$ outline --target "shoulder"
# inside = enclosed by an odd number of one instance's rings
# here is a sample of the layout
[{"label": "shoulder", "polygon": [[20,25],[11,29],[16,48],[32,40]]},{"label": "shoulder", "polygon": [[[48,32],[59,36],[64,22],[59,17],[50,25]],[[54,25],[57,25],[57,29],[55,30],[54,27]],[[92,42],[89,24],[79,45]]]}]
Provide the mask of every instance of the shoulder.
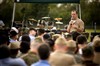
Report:
[{"label": "shoulder", "polygon": [[34,63],[30,66],[37,66],[41,63],[37,62],[35,63]]},{"label": "shoulder", "polygon": [[74,59],[74,56],[69,54],[64,54],[64,57],[68,59]]},{"label": "shoulder", "polygon": [[20,66],[27,66],[25,62],[23,62],[25,61],[20,58],[15,58],[13,62],[14,63],[18,64]]},{"label": "shoulder", "polygon": [[28,53],[20,58],[23,58],[21,59],[33,61],[35,62],[39,60],[38,56],[36,54],[32,53]]},{"label": "shoulder", "polygon": [[78,20],[80,23],[84,23],[83,20],[78,18]]}]

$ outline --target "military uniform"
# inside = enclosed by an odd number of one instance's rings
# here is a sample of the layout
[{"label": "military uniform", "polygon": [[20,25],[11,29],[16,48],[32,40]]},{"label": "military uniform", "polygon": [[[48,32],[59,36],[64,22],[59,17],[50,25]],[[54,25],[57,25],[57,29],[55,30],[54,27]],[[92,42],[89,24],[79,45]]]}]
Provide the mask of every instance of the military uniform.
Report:
[{"label": "military uniform", "polygon": [[33,63],[37,62],[39,59],[36,53],[32,52],[29,52],[25,55],[20,57],[25,61],[25,63],[29,66]]}]

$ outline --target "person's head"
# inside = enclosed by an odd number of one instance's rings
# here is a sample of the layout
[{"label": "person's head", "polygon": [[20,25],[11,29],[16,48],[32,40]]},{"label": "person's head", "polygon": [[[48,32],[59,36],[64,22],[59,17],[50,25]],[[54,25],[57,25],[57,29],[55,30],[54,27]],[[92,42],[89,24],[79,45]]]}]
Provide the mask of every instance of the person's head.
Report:
[{"label": "person's head", "polygon": [[99,40],[100,39],[100,35],[96,35],[95,37],[94,35],[93,42],[95,42],[95,40]]},{"label": "person's head", "polygon": [[1,46],[0,47],[0,59],[4,59],[10,57],[10,50],[7,46],[3,45]]},{"label": "person's head", "polygon": [[74,31],[69,34],[71,34],[74,41],[76,41],[76,38],[80,35],[82,35],[78,32]]},{"label": "person's head", "polygon": [[9,45],[9,37],[4,35],[1,35],[0,38],[0,45]]},{"label": "person's head", "polygon": [[29,31],[29,35],[35,36],[37,32],[36,29],[32,28],[30,28]]},{"label": "person's head", "polygon": [[65,39],[61,37],[56,39],[54,49],[56,50],[60,50],[66,52],[66,48],[67,48],[66,44],[67,44]]},{"label": "person's head", "polygon": [[31,41],[29,36],[27,35],[23,35],[21,39],[21,41],[25,41],[30,43],[30,41]]},{"label": "person's head", "polygon": [[68,41],[73,39],[71,34],[64,34],[64,38]]},{"label": "person's head", "polygon": [[47,60],[49,58],[50,54],[50,49],[48,45],[47,44],[43,44],[39,46],[38,49],[38,54],[41,60]]},{"label": "person's head", "polygon": [[74,40],[71,40],[67,41],[67,51],[72,51],[74,54],[76,47],[76,42]]},{"label": "person's head", "polygon": [[18,29],[16,27],[12,27],[11,30],[12,31],[16,31],[14,32],[19,33]]},{"label": "person's head", "polygon": [[82,51],[82,56],[83,60],[93,60],[94,55],[93,48],[91,46],[87,46],[83,48]]},{"label": "person's head", "polygon": [[37,53],[37,49],[43,42],[41,38],[40,37],[36,37],[34,40],[33,42],[32,40],[30,47],[32,49],[29,49],[33,52]]},{"label": "person's head", "polygon": [[97,39],[99,40],[95,40],[93,43],[93,46],[94,52],[100,53],[100,39]]},{"label": "person's head", "polygon": [[55,50],[54,49],[54,40],[50,39],[49,38],[46,42],[50,47],[51,51]]},{"label": "person's head", "polygon": [[16,41],[17,42],[11,42],[8,46],[10,49],[12,59],[13,58],[15,58],[18,53],[18,52],[20,48],[20,42]]},{"label": "person's head", "polygon": [[59,34],[54,34],[53,36],[52,34],[52,38],[54,41],[58,38],[62,36]]},{"label": "person's head", "polygon": [[45,30],[40,28],[40,29],[37,30],[37,34],[39,35],[43,35],[45,32]]},{"label": "person's head", "polygon": [[74,11],[71,11],[71,19],[73,20],[77,19],[78,15],[77,11],[76,10],[72,10]]},{"label": "person's head", "polygon": [[43,38],[44,41],[49,39],[50,37],[50,35],[49,34],[45,34],[44,33]]},{"label": "person's head", "polygon": [[30,43],[28,42],[23,41],[22,43],[21,41],[20,47],[20,51],[23,53],[27,53],[29,51],[30,47]]},{"label": "person's head", "polygon": [[79,49],[84,47],[87,46],[87,39],[85,35],[79,35],[76,39],[77,47],[78,45]]},{"label": "person's head", "polygon": [[17,32],[13,30],[14,31],[10,31],[10,38],[12,39],[16,39],[14,40],[18,39],[18,33]]},{"label": "person's head", "polygon": [[85,35],[79,35],[76,40],[77,44],[86,44],[87,43],[87,39]]}]

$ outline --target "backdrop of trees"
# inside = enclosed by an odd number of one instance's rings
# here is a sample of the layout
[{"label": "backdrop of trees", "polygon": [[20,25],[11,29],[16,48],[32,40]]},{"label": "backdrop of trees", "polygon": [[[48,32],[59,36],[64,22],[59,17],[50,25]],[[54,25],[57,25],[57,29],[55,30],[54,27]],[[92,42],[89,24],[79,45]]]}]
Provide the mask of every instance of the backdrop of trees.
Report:
[{"label": "backdrop of trees", "polygon": [[[23,19],[23,18],[27,20],[29,18],[33,18],[37,20],[42,18],[40,17],[48,16],[54,19],[55,18],[59,17],[62,18],[62,22],[65,24],[69,24],[68,23],[70,20],[70,16],[71,18],[70,14],[71,10],[74,10],[75,9],[79,11],[78,6],[78,4],[74,3],[62,3],[59,5],[58,5],[59,3],[16,3],[15,19],[15,21],[22,21]],[[90,26],[92,25],[93,26],[96,21],[97,26],[100,26],[100,12],[99,14],[100,10],[100,0],[92,0],[92,2],[89,2],[89,0],[80,0],[81,9],[82,13],[81,11],[82,16],[82,20],[84,21],[86,26]],[[10,26],[11,24],[13,9],[14,2],[13,1],[15,0],[3,0],[2,4],[1,2],[0,5],[0,20],[3,20],[6,25],[6,26]],[[89,28],[89,27],[86,27],[88,28]],[[90,27],[91,28],[93,27]]]}]

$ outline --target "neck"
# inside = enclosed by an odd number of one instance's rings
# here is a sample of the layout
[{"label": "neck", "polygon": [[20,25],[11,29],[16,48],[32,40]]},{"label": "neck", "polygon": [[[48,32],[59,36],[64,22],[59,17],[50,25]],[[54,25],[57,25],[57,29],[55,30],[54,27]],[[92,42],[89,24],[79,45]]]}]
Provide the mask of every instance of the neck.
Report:
[{"label": "neck", "polygon": [[54,51],[58,52],[62,52],[65,53],[67,52],[63,49],[58,49]]},{"label": "neck", "polygon": [[16,38],[13,37],[10,39],[14,40],[18,40]]},{"label": "neck", "polygon": [[37,51],[34,49],[30,49],[30,52],[33,52],[37,54]]},{"label": "neck", "polygon": [[91,58],[83,58],[83,61],[92,61],[93,59],[93,57],[89,57]]}]

